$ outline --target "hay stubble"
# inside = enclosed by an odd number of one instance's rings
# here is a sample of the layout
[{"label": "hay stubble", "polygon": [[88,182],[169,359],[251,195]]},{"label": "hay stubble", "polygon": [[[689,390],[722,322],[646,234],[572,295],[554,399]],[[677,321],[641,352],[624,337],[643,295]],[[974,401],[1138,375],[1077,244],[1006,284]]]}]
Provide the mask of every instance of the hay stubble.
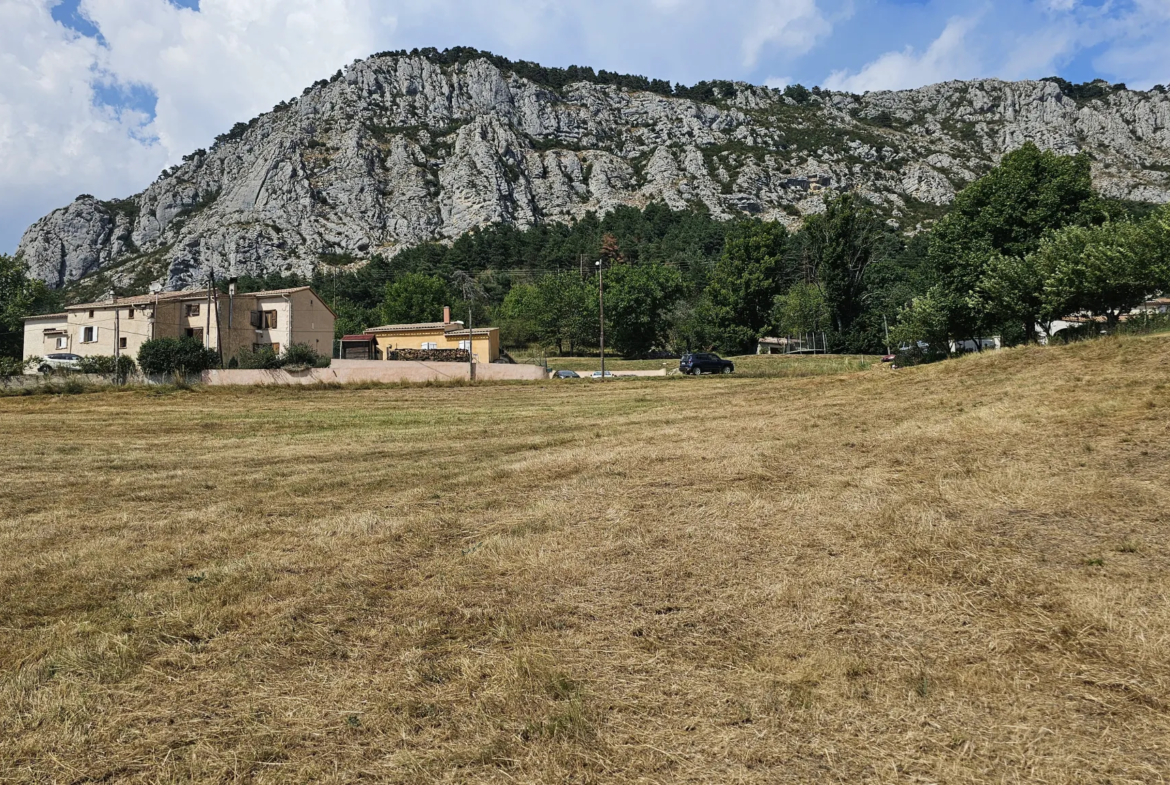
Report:
[{"label": "hay stubble", "polygon": [[0,400],[8,441],[0,455],[3,503],[0,543],[0,781],[224,781],[773,782],[777,781],[1158,782],[1170,764],[1170,613],[1167,572],[1170,343],[1151,338],[1006,352],[922,369],[803,379],[696,379],[415,389],[118,393]]}]

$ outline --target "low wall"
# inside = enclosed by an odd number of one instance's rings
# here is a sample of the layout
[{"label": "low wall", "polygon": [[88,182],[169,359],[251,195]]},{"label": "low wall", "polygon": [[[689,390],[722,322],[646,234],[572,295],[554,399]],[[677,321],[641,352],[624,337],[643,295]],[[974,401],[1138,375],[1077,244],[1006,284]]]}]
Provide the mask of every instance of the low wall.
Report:
[{"label": "low wall", "polygon": [[[204,384],[216,386],[231,385],[296,385],[374,383],[423,383],[433,381],[464,381],[469,379],[469,366],[464,363],[440,363],[393,361],[340,360],[335,359],[329,368],[292,372],[281,370],[213,370],[205,372],[202,380]],[[478,381],[501,381],[542,380],[548,378],[545,369],[536,365],[488,364],[476,364],[476,377]]]},{"label": "low wall", "polygon": [[649,377],[664,377],[668,374],[666,368],[654,370],[624,370],[610,371],[614,376],[619,378],[624,377],[636,377],[640,378]]},{"label": "low wall", "polygon": [[[119,386],[119,381],[112,375],[100,374],[59,373],[46,375],[38,374],[26,374],[19,376],[0,376],[0,389],[7,390],[47,387],[59,388],[70,381],[80,382],[91,387]],[[170,385],[176,382],[175,375],[144,376],[140,373],[133,373],[122,382],[127,386],[149,386]],[[197,375],[187,375],[183,381],[188,384],[200,384],[201,378]]]}]

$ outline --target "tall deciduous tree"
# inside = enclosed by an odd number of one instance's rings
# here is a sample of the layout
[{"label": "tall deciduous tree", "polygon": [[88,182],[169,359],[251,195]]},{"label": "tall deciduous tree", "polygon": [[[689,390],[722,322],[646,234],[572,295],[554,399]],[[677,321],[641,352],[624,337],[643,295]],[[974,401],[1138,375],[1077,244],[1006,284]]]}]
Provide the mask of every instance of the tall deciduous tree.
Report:
[{"label": "tall deciduous tree", "polygon": [[782,224],[745,220],[728,232],[723,253],[712,272],[707,294],[713,320],[722,337],[721,342],[726,349],[733,351],[746,351],[767,327],[776,296],[782,288],[783,258],[789,236]]},{"label": "tall deciduous tree", "polygon": [[814,284],[801,282],[793,285],[785,294],[776,297],[773,319],[774,330],[780,335],[793,336],[808,333],[819,333],[827,331],[830,327],[830,313],[822,290]]},{"label": "tall deciduous tree", "polygon": [[1046,239],[1035,255],[1038,266],[1046,272],[1043,294],[1043,309],[1049,317],[1055,318],[1072,313],[1085,312],[1105,319],[1112,329],[1126,313],[1166,287],[1170,281],[1170,264],[1159,248],[1158,222],[1135,223],[1123,222],[1090,227],[1069,226]]},{"label": "tall deciduous tree", "polygon": [[865,308],[867,297],[866,274],[880,240],[886,232],[886,227],[873,211],[851,194],[846,194],[828,202],[825,212],[812,216],[806,221],[803,233],[806,252],[815,274],[815,279],[822,293],[833,329],[847,343],[849,334]]},{"label": "tall deciduous tree", "polygon": [[657,264],[641,265],[618,265],[607,271],[605,285],[607,336],[616,350],[627,357],[644,355],[656,346],[667,344],[671,312],[685,290],[682,276],[677,269]]},{"label": "tall deciduous tree", "polygon": [[44,283],[29,276],[27,265],[18,257],[0,254],[0,355],[23,359],[23,317],[47,310],[53,299],[53,295]]},{"label": "tall deciduous tree", "polygon": [[1086,155],[1060,156],[1029,143],[1003,157],[1000,165],[962,191],[949,212],[933,230],[928,254],[938,280],[935,304],[945,312],[949,333],[955,338],[970,339],[996,328],[996,315],[986,299],[977,296],[979,285],[995,254],[1022,259],[1037,249],[1046,232],[1071,224],[1086,223],[1095,218],[1095,201],[1090,174],[1090,161]]},{"label": "tall deciduous tree", "polygon": [[382,317],[387,324],[436,322],[441,318],[443,306],[452,304],[452,295],[447,284],[442,278],[415,273],[408,273],[386,286],[382,306]]}]

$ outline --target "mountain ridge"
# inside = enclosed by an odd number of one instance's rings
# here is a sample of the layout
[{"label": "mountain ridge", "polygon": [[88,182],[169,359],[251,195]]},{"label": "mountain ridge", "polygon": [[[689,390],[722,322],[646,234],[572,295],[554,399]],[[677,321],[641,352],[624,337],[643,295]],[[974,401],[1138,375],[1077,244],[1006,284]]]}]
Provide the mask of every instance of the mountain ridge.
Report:
[{"label": "mountain ridge", "polygon": [[210,150],[196,150],[137,195],[107,202],[85,195],[32,224],[17,249],[35,275],[56,288],[100,272],[103,279],[123,290],[187,286],[213,270],[220,274],[310,273],[323,257],[360,260],[432,241],[448,241],[473,229],[501,221],[523,227],[662,200],[673,209],[700,209],[720,218],[755,216],[796,226],[834,191],[856,190],[902,228],[913,229],[943,211],[959,189],[1027,140],[1062,153],[1087,152],[1093,159],[1094,183],[1105,196],[1149,202],[1170,202],[1170,98],[1163,89],[1139,92],[1101,82],[1075,86],[1058,79],[1016,82],[985,79],[858,95],[792,86],[784,91],[737,82],[703,82],[693,87],[583,68],[551,69],[467,49],[382,53],[357,62],[219,137]]}]

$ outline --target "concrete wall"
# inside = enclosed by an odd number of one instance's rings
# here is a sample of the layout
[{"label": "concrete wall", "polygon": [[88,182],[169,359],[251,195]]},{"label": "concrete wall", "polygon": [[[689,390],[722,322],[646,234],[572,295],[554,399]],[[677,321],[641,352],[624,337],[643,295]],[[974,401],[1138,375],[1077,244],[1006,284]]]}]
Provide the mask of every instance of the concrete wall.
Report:
[{"label": "concrete wall", "polygon": [[[371,383],[422,383],[432,381],[459,381],[469,379],[469,365],[461,363],[386,362],[354,360],[334,360],[331,367],[291,373],[283,370],[212,370],[204,373],[203,382],[211,386],[234,385],[295,385]],[[478,381],[498,381],[543,380],[548,377],[543,367],[533,365],[476,364],[476,377]]]}]

